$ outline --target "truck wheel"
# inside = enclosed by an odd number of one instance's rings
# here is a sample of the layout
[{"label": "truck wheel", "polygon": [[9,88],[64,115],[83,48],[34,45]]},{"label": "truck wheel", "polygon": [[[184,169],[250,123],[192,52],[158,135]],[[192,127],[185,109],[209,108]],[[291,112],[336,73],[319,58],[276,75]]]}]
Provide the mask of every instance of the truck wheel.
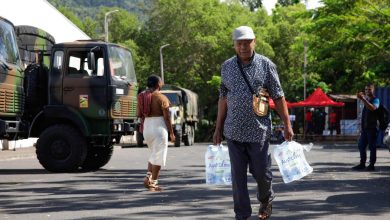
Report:
[{"label": "truck wheel", "polygon": [[144,145],[143,140],[144,142],[143,134],[137,131],[136,134],[137,147],[143,147]]},{"label": "truck wheel", "polygon": [[84,161],[86,156],[87,150],[87,146],[85,138],[75,129],[69,126],[65,125],[53,125],[42,132],[38,139],[36,147],[36,151],[37,157],[41,165],[47,170],[53,172],[67,172],[76,171],[81,165]]},{"label": "truck wheel", "polygon": [[88,170],[97,170],[105,165],[110,161],[113,151],[113,146],[111,145],[104,147],[95,147],[91,144],[88,148],[87,156],[86,157],[83,164],[81,166],[83,169]]},{"label": "truck wheel", "polygon": [[194,128],[193,126],[189,126],[187,127],[188,131],[186,137],[184,139],[184,144],[187,146],[192,146],[194,142]]},{"label": "truck wheel", "polygon": [[25,71],[24,85],[25,91],[25,105],[26,115],[28,115],[31,117],[35,116],[39,111],[41,108],[41,101],[42,97],[39,93],[39,80],[40,66],[36,64],[32,64],[28,65]]},{"label": "truck wheel", "polygon": [[175,131],[175,139],[174,146],[176,147],[180,147],[182,137],[182,133],[181,130],[179,131]]}]

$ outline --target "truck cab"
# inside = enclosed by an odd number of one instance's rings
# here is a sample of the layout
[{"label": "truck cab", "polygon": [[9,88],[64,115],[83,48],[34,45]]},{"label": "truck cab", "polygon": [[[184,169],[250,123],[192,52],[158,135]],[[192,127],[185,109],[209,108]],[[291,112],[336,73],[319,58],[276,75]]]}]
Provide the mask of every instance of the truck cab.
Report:
[{"label": "truck cab", "polygon": [[198,95],[192,91],[178,86],[170,85],[164,85],[162,89],[161,88],[161,93],[165,95],[169,99],[170,103],[170,109],[171,123],[176,137],[174,145],[176,147],[180,147],[182,141],[185,146],[190,146],[194,144],[195,138],[195,131],[197,127],[198,119]]},{"label": "truck cab", "polygon": [[[48,33],[38,28],[27,26],[14,27],[12,23],[0,16],[0,139],[22,139],[32,137],[37,137],[36,150],[38,160],[45,169],[55,172],[68,172],[80,169],[95,170],[105,165],[110,160],[113,150],[113,144],[120,141],[122,135],[132,135],[137,125],[136,111],[138,86],[131,51],[118,45],[100,41],[79,41],[55,44],[54,38]],[[20,59],[21,52],[25,62]]]},{"label": "truck cab", "polygon": [[106,164],[111,157],[114,143],[119,141],[122,135],[133,135],[137,122],[136,111],[138,86],[131,54],[129,50],[120,46],[100,41],[77,41],[73,42],[56,44],[52,46],[50,68],[46,76],[41,76],[39,81],[47,83],[47,90],[38,95],[37,99],[47,96],[47,102],[40,106],[41,111],[34,117],[29,128],[29,137],[39,137],[37,144],[37,155],[40,162],[46,169],[56,172],[75,170],[80,167],[86,169],[97,169]]},{"label": "truck cab", "polygon": [[23,68],[18,49],[16,37],[13,24],[5,18],[0,17],[0,94],[0,139],[14,139],[16,136],[21,125],[20,120],[22,116],[24,108],[23,103],[24,96],[23,79],[24,74],[23,72]]}]

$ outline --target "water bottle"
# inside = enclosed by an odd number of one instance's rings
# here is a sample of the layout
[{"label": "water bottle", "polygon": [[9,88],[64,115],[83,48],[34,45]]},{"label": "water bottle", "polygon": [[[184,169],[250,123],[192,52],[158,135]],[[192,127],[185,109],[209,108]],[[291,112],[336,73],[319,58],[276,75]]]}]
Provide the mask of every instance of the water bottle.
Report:
[{"label": "water bottle", "polygon": [[223,166],[224,161],[223,160],[223,153],[221,149],[222,148],[220,145],[216,147],[215,158],[214,163],[215,161],[215,168],[214,172],[215,176],[215,184],[218,185],[223,184],[223,174],[224,170],[222,164]]},{"label": "water bottle", "polygon": [[224,171],[223,174],[222,181],[223,179],[223,184],[228,185],[232,184],[231,183],[231,166],[230,161],[228,148],[227,147],[223,147],[222,146],[221,151],[223,155],[223,165],[222,163],[223,171]]},{"label": "water bottle", "polygon": [[205,154],[205,158],[206,180],[206,184],[216,184],[215,168],[216,168],[215,160],[216,154],[218,149],[212,145],[209,145]]}]

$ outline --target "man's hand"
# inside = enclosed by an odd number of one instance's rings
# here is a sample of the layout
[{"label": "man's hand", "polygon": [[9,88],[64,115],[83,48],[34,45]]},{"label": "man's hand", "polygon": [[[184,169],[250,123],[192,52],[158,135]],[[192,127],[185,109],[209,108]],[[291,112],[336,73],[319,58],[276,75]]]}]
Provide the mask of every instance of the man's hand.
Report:
[{"label": "man's hand", "polygon": [[294,133],[291,126],[285,126],[284,131],[284,136],[286,141],[292,141],[294,134]]},{"label": "man's hand", "polygon": [[361,99],[361,100],[365,99],[364,95],[366,95],[362,92],[358,92],[357,94],[357,98]]},{"label": "man's hand", "polygon": [[216,145],[221,143],[222,139],[222,134],[224,123],[226,117],[227,111],[227,102],[226,98],[220,98],[218,102],[218,112],[217,117],[216,128],[214,132],[213,139],[213,144]]},{"label": "man's hand", "polygon": [[171,132],[169,133],[170,137],[170,141],[174,143],[175,141],[175,136],[173,132]]},{"label": "man's hand", "polygon": [[215,129],[213,137],[213,144],[216,145],[220,144],[222,140],[222,133],[220,129]]}]

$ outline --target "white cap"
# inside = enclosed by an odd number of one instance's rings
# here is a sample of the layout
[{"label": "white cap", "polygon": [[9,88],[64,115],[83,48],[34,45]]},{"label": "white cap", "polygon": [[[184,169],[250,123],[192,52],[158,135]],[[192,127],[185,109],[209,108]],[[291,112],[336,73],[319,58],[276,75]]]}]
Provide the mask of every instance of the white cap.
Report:
[{"label": "white cap", "polygon": [[251,40],[255,39],[255,36],[253,31],[251,27],[247,26],[241,26],[237,28],[233,31],[232,38],[234,40]]}]

